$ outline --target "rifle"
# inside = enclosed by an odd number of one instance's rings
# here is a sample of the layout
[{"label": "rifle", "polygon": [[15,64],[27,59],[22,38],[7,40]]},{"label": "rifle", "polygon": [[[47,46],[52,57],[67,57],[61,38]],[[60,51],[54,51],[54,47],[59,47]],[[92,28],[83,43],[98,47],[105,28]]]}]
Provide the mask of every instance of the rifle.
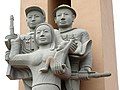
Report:
[{"label": "rifle", "polygon": [[9,51],[11,48],[10,40],[13,39],[17,38],[17,34],[14,34],[14,18],[12,14],[10,17],[10,35],[8,35],[4,38],[9,40],[5,41],[6,46],[8,49]]},{"label": "rifle", "polygon": [[81,80],[86,78],[87,79],[92,78],[96,78],[107,77],[111,76],[111,73],[107,72],[101,73],[91,71],[93,72],[86,72],[78,71],[80,72],[75,72],[77,73],[73,72],[70,78],[71,79],[76,80],[80,79]]}]

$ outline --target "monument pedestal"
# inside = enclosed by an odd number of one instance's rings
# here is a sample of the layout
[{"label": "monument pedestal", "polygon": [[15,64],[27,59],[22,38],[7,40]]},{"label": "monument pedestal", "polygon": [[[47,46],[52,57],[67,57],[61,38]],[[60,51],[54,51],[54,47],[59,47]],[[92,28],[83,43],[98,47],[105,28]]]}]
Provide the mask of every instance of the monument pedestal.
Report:
[{"label": "monument pedestal", "polygon": [[[66,1],[68,0],[63,0],[60,2],[55,1],[57,0],[21,0],[21,15],[20,19],[21,29],[21,34],[27,32],[26,17],[24,12],[27,7],[35,5],[42,7],[45,11],[47,17],[47,21],[55,27],[57,27],[56,26],[53,21],[52,15],[53,9],[59,5],[59,4],[63,4],[65,3],[70,5],[75,9],[77,13],[77,18],[75,19],[74,26],[72,27],[82,28],[86,29],[90,35],[90,39],[91,38],[93,42],[92,46],[93,56],[93,71],[104,72],[106,71],[111,72],[112,76],[106,78],[92,79],[91,79],[87,81],[81,81],[80,88],[80,90],[118,90],[117,71],[116,64],[115,49],[114,32],[113,21],[112,2],[111,0],[72,0],[68,2]],[[19,90],[24,90],[24,88],[22,84],[22,81],[20,81],[20,86]]]}]

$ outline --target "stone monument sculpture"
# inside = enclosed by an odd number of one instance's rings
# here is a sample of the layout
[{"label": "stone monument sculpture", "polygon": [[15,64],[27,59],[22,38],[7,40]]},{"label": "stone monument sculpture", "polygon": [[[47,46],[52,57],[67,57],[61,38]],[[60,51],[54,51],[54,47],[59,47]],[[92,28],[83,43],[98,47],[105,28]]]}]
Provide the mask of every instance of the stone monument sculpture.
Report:
[{"label": "stone monument sculpture", "polygon": [[49,90],[47,89],[56,90],[79,90],[80,88],[80,80],[88,80],[91,78],[95,78],[106,77],[111,75],[111,73],[100,73],[92,71],[92,51],[91,47],[92,43],[92,40],[90,40],[88,32],[86,30],[79,28],[73,28],[72,25],[77,15],[74,9],[67,5],[60,5],[54,10],[53,14],[55,22],[58,26],[59,31],[53,28],[50,24],[46,23],[45,22],[45,14],[44,10],[40,8],[35,6],[29,7],[25,10],[27,18],[27,24],[30,29],[28,34],[26,35],[18,35],[14,34],[13,17],[14,16],[11,16],[10,23],[10,35],[5,36],[7,37],[5,38],[9,40],[5,42],[8,49],[10,50],[6,52],[6,61],[8,62],[9,66],[7,72],[7,76],[11,79],[15,80],[16,79],[23,79],[25,87],[25,90]]},{"label": "stone monument sculpture", "polygon": [[[70,55],[71,57],[72,59],[72,57],[75,58],[73,54],[76,54],[76,57],[78,54],[78,58],[84,57],[88,57],[89,58],[84,58],[84,59],[81,65],[82,65],[81,67],[77,67],[77,70],[81,69],[79,70],[82,71],[91,72],[92,66],[92,56],[91,45],[92,41],[90,40],[88,32],[86,30],[79,28],[81,29],[75,28],[73,28],[72,25],[74,21],[75,17],[76,19],[76,14],[75,10],[70,7],[71,6],[65,5],[61,5],[57,7],[54,11],[54,14],[53,12],[55,22],[58,26],[60,32],[63,39],[63,40],[68,41],[71,39],[75,40],[74,41],[74,47],[71,48],[71,49],[74,53]],[[74,62],[71,61],[72,65]],[[76,71],[75,69],[74,71]]]},{"label": "stone monument sculpture", "polygon": [[[76,73],[74,79],[76,78],[77,80],[71,80],[72,86],[72,90],[80,90],[79,87],[80,87],[80,83],[79,79],[82,80],[86,80],[93,77],[91,77],[92,74],[94,78],[98,76],[97,75],[96,72],[91,71],[92,69],[92,51],[91,47],[92,43],[92,40],[90,40],[88,32],[84,29],[80,28],[74,28],[72,27],[75,17],[76,19],[77,14],[75,10],[69,6],[64,4],[62,5],[61,5],[54,9],[53,16],[54,16],[54,20],[57,25],[60,32],[63,40],[68,41],[71,39],[73,39],[74,43],[72,48],[71,46],[70,50],[73,52],[69,52],[69,56],[71,67],[71,69],[72,73]],[[107,72],[106,75],[104,72],[103,76],[106,76],[107,75]],[[81,75],[81,77],[77,77],[77,76]],[[103,75],[101,73],[100,77]],[[110,74],[108,73],[108,77]],[[78,73],[79,75],[77,75]]]},{"label": "stone monument sculpture", "polygon": [[[21,35],[20,36],[20,41],[21,39],[20,45],[20,49],[19,53],[22,54],[30,53],[37,49],[38,48],[34,46],[37,46],[35,45],[36,43],[34,41],[34,30],[37,25],[41,23],[44,23],[46,19],[45,13],[44,10],[37,6],[33,6],[26,8],[25,12],[26,14],[27,19],[26,17],[27,24],[29,29],[27,34]],[[30,69],[28,68],[13,67],[10,65],[8,65],[7,76],[11,79],[13,80],[18,79],[22,79],[24,83],[25,89],[26,90],[31,90],[32,88],[32,75]],[[10,39],[11,41],[11,39],[15,39],[17,36],[18,35],[14,34],[14,18],[12,15],[10,18],[10,35],[7,35],[5,38],[9,40],[5,42],[7,47],[9,51],[6,51],[6,55],[5,57],[6,61],[9,61],[9,55],[11,47]],[[58,40],[57,44],[58,43],[62,42],[62,40],[58,31],[55,30],[55,35],[56,33],[55,37],[57,38],[58,36]]]},{"label": "stone monument sculpture", "polygon": [[[10,65],[15,66],[13,65],[18,65],[28,66],[30,69],[32,73],[33,78],[32,89],[33,90],[50,90],[48,89],[57,90],[61,90],[61,85],[60,81],[62,78],[66,79],[70,77],[71,75],[71,70],[69,66],[70,66],[68,62],[69,59],[65,59],[67,58],[67,51],[68,51],[71,44],[72,40],[65,46],[67,47],[65,47],[59,51],[60,50],[56,50],[57,48],[56,44],[55,44],[57,40],[56,40],[53,28],[48,24],[44,23],[42,23],[37,26],[35,30],[35,42],[37,43],[38,47],[40,48],[32,53],[23,54],[19,54],[20,46],[20,40],[19,35],[15,40],[11,40],[11,46],[10,57],[9,55],[10,60],[8,61]],[[50,68],[52,69],[48,69],[48,72],[42,72],[41,73],[40,68],[44,67],[46,60],[49,59],[50,61],[49,57],[53,58],[52,60],[51,58]]]},{"label": "stone monument sculpture", "polygon": [[[36,26],[37,25],[41,23],[45,22],[46,18],[44,10],[39,7],[35,6],[30,7],[26,8],[25,12],[26,14],[26,18],[28,29],[29,29],[27,34],[26,35],[22,35],[20,36],[21,40],[21,46],[20,53],[24,53],[22,54],[33,52],[35,48],[34,45],[35,47],[34,38],[33,40],[34,36],[34,30]],[[7,76],[11,79],[15,80],[16,79],[23,79],[24,85],[26,90],[31,90],[32,79],[32,75],[30,70],[29,69],[29,68],[24,69],[18,68],[11,67],[9,64],[8,71],[8,72]],[[10,21],[12,21],[10,24],[11,29],[14,28],[13,23],[12,23],[14,21],[12,20]],[[7,45],[5,46],[9,47],[9,49],[10,51],[10,44],[11,46],[10,42],[9,45],[7,40],[6,43]],[[6,60],[9,60],[8,55],[9,55],[9,51],[8,52],[7,50]],[[15,75],[10,75],[14,73],[10,73],[10,72],[14,72]],[[9,38],[5,37],[9,40],[12,38]],[[11,69],[9,72],[10,66],[11,68]],[[12,17],[10,18],[12,19]],[[10,36],[12,36],[11,34]]]}]

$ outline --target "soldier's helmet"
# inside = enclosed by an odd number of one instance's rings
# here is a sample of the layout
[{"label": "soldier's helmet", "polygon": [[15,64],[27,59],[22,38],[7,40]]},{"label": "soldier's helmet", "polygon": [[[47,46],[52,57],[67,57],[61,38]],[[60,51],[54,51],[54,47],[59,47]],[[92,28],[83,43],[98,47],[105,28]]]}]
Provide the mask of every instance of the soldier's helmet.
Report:
[{"label": "soldier's helmet", "polygon": [[37,6],[32,6],[28,7],[25,9],[26,17],[28,13],[32,11],[39,11],[45,18],[46,14],[45,16],[45,11],[41,8]]},{"label": "soldier's helmet", "polygon": [[60,5],[56,8],[55,8],[53,12],[53,16],[56,17],[56,14],[57,10],[62,9],[67,9],[71,10],[71,11],[75,16],[76,18],[76,11],[68,5],[64,4]]}]

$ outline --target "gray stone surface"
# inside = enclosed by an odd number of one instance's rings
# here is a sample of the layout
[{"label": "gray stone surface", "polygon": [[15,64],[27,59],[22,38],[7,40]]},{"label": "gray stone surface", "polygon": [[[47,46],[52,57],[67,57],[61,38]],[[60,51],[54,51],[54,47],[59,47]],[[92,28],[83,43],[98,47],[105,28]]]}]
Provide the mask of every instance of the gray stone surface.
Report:
[{"label": "gray stone surface", "polygon": [[[32,6],[27,8],[26,9],[25,11],[26,15],[26,19],[29,30],[28,30],[29,32],[25,35],[20,35],[20,49],[19,53],[22,54],[29,53],[34,51],[34,49],[36,49],[34,41],[34,30],[36,26],[40,23],[46,22],[45,21],[46,17],[45,14],[44,9],[43,11],[40,7]],[[32,75],[30,70],[27,66],[27,68],[22,68],[22,69],[19,67],[12,67],[9,65],[8,68],[7,75],[9,78],[14,80],[15,79],[23,79],[24,84],[25,88],[25,90],[31,90],[32,80]],[[6,59],[10,59],[7,56],[9,56],[9,52],[7,50],[6,57]],[[10,24],[10,27],[13,26],[12,21]],[[7,46],[11,46],[10,42],[9,45],[7,42]],[[10,41],[10,39],[7,40]],[[12,68],[10,69],[9,69],[10,67]],[[10,48],[9,49],[10,51]]]},{"label": "gray stone surface", "polygon": [[58,26],[58,30],[54,29],[50,24],[46,23],[45,22],[45,18],[46,19],[44,10],[38,7],[34,6],[28,8],[24,11],[26,12],[27,24],[29,28],[29,32],[25,35],[18,35],[14,34],[14,31],[13,16],[11,16],[10,21],[10,35],[5,36],[7,37],[5,38],[9,40],[5,42],[5,44],[9,51],[6,51],[6,53],[5,58],[8,63],[8,65],[7,76],[11,79],[15,80],[16,79],[23,79],[25,90],[49,90],[47,89],[56,90],[80,90],[80,80],[88,80],[91,78],[95,78],[106,77],[111,75],[111,73],[100,73],[92,71],[92,51],[91,47],[92,43],[92,40],[90,40],[88,32],[84,29],[80,28],[73,28],[72,26],[75,19],[77,15],[76,11],[74,9],[67,5],[60,5],[54,10],[53,14],[55,22]]},{"label": "gray stone surface", "polygon": [[[68,41],[71,39],[73,39],[73,43],[70,48],[70,50],[68,54],[70,61],[71,69],[73,78],[72,76],[71,79],[71,83],[72,90],[80,90],[80,80],[88,80],[90,78],[94,78],[92,77],[96,78],[98,74],[98,77],[102,77],[102,74],[105,78],[105,76],[109,76],[112,74],[108,73],[103,73],[105,74],[99,73],[99,76],[98,73],[90,71],[92,70],[92,51],[91,47],[92,43],[92,40],[90,40],[88,32],[84,29],[80,28],[73,28],[72,26],[75,19],[77,15],[76,11],[74,9],[67,5],[64,4],[59,6],[54,10],[53,14],[56,25],[57,23],[58,29],[60,32],[63,40]],[[70,90],[71,88],[67,88],[67,90]],[[93,75],[93,77],[90,76]]]},{"label": "gray stone surface", "polygon": [[[54,30],[53,29],[49,24],[43,23],[36,27],[35,32],[35,41],[39,49],[31,53],[21,54],[19,54],[20,48],[20,39],[19,35],[16,39],[12,40],[11,41],[11,49],[9,59],[10,57],[9,63],[10,65],[15,66],[25,66],[29,67],[32,73],[33,81],[32,86],[32,90],[49,90],[47,89],[57,90],[61,89],[61,79],[68,79],[71,75],[71,71],[70,66],[69,59],[67,59],[67,55],[69,48],[72,43],[72,40],[70,40],[67,44],[65,41],[66,45],[63,44],[64,46],[65,47],[58,50],[57,47],[58,47],[56,43],[57,42],[57,38],[55,38]],[[45,65],[46,67],[46,60],[49,60],[48,67],[46,72],[41,71],[41,67],[42,69]],[[50,69],[49,67],[50,65]]]}]

